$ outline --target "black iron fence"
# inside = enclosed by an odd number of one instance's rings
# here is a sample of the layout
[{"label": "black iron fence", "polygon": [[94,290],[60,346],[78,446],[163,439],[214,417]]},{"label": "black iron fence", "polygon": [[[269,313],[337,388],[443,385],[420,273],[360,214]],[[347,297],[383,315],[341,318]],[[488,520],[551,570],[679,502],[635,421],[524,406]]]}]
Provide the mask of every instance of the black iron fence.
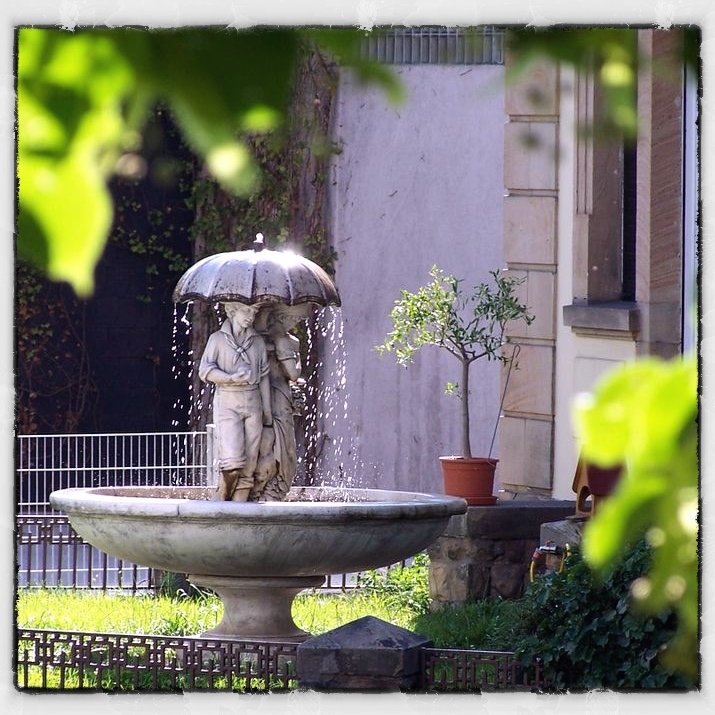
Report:
[{"label": "black iron fence", "polygon": [[[298,644],[254,641],[230,642],[213,639],[150,635],[65,632],[18,628],[16,635],[15,685],[21,690],[94,691],[202,691],[265,692],[288,691],[298,689],[297,671]],[[539,667],[527,671],[515,659],[513,653],[425,648],[421,651],[421,666],[418,690],[424,692],[469,692],[493,690],[513,690],[540,691],[544,686]]]},{"label": "black iron fence", "polygon": [[85,542],[72,528],[66,516],[62,515],[53,516],[49,515],[25,516],[16,516],[16,582],[19,588],[48,588],[52,587],[83,588],[102,590],[120,590],[134,593],[153,588],[153,576],[152,569],[113,557]]},{"label": "black iron fence", "polygon": [[223,642],[209,639],[131,634],[81,633],[26,629],[18,629],[17,634],[15,685],[22,690],[99,691],[177,691],[196,690],[252,692],[290,690],[298,687],[295,677],[296,643]]},{"label": "black iron fence", "polygon": [[[67,587],[136,592],[157,588],[152,569],[110,556],[82,540],[72,529],[66,516],[54,510],[49,503],[49,494],[54,490],[71,487],[120,486],[146,485],[165,486],[213,484],[212,431],[195,432],[34,435],[18,435],[16,447],[17,516],[16,521],[16,571],[18,587]],[[344,590],[358,586],[357,574],[327,574],[322,588]]]},{"label": "black iron fence", "polygon": [[53,514],[48,497],[53,490],[73,487],[124,486],[184,486],[212,484],[211,467],[212,461],[210,431],[194,432],[24,435],[17,436],[15,459],[19,514]]},{"label": "black iron fence", "polygon": [[[134,593],[152,591],[160,588],[164,574],[149,567],[139,565],[109,555],[86,542],[72,529],[67,517],[56,512],[55,515],[16,516],[16,583],[19,588],[50,588],[54,587],[77,588],[105,591],[117,590]],[[320,589],[345,591],[359,587],[359,574],[355,573],[327,574]],[[405,565],[409,560],[394,566]]]}]

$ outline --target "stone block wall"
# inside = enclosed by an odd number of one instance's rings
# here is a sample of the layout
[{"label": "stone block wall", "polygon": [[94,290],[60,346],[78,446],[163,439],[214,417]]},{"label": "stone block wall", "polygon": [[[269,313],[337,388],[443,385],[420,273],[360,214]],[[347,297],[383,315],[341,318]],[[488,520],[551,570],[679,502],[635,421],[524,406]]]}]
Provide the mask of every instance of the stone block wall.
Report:
[{"label": "stone block wall", "polygon": [[430,592],[433,608],[485,598],[519,598],[529,582],[529,569],[533,553],[541,543],[541,524],[562,520],[575,514],[575,501],[513,499],[506,501],[500,500],[495,506],[481,507],[469,507],[465,514],[452,517],[445,531],[428,550],[430,561]]}]

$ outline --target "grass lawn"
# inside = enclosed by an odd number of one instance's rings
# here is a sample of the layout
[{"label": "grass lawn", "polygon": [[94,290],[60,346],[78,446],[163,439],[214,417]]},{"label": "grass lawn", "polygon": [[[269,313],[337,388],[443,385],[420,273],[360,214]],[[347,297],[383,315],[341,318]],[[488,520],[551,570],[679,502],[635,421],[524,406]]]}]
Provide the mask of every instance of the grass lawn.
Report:
[{"label": "grass lawn", "polygon": [[[221,601],[213,595],[203,595],[188,598],[146,595],[127,595],[55,588],[51,589],[24,589],[18,592],[16,622],[19,627],[56,630],[164,635],[196,635],[215,626],[222,616],[223,608]],[[293,604],[293,618],[300,628],[317,635],[364,616],[371,615],[404,628],[410,628],[416,614],[408,607],[397,607],[380,595],[361,591],[342,593],[325,593],[317,591],[298,595]]]}]

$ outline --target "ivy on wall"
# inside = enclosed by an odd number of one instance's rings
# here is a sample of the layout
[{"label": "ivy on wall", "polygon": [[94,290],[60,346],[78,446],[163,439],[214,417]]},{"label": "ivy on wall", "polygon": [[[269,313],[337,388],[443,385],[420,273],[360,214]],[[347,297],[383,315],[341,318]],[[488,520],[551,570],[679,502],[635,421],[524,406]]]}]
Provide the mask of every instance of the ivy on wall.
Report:
[{"label": "ivy on wall", "polygon": [[16,384],[16,430],[22,434],[45,433],[66,433],[76,431],[83,418],[94,409],[97,398],[97,389],[91,373],[89,358],[85,343],[85,307],[65,285],[47,281],[38,271],[20,263],[16,269],[15,360]]},{"label": "ivy on wall", "polygon": [[194,157],[185,145],[168,110],[158,105],[144,131],[143,155],[112,183],[114,199],[114,218],[109,240],[112,246],[121,248],[143,258],[145,266],[145,289],[135,296],[140,302],[148,304],[155,300],[163,300],[180,276],[189,266],[188,234],[191,221],[190,205],[186,205],[185,197],[191,189],[194,173]]}]

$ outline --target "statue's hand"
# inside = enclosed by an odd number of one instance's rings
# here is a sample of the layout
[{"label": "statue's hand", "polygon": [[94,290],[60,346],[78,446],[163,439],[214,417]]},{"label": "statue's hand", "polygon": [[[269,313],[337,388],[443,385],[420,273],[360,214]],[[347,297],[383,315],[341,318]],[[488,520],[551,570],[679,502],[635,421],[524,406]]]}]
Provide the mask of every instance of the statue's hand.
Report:
[{"label": "statue's hand", "polygon": [[234,384],[243,385],[247,384],[251,381],[252,372],[249,366],[243,365],[241,365],[232,376],[232,381]]}]

